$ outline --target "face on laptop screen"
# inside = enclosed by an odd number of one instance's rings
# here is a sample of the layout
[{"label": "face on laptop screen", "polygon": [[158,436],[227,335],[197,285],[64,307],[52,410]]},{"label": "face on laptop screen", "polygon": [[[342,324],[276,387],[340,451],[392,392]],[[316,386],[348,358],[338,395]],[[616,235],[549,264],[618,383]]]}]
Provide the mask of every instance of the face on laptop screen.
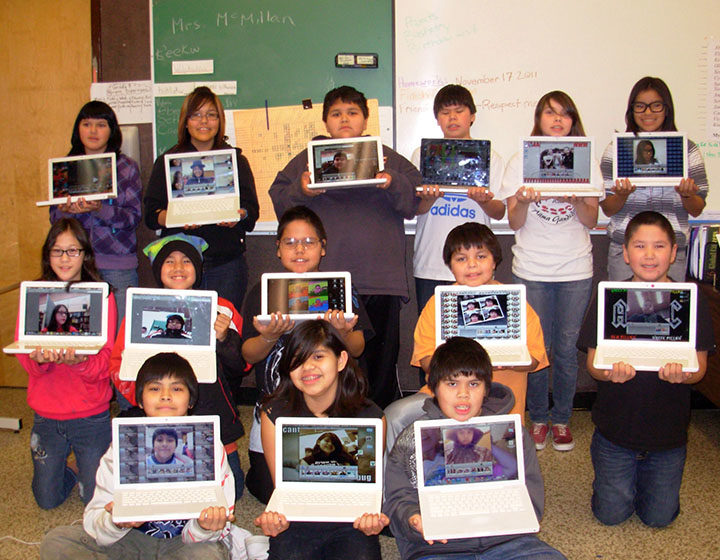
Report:
[{"label": "face on laptop screen", "polygon": [[94,194],[112,193],[112,157],[100,157],[99,158],[58,161],[52,161],[52,174],[53,198],[65,198],[69,196],[84,196]]},{"label": "face on laptop screen", "polygon": [[345,310],[346,295],[344,278],[331,278],[325,277],[316,279],[310,278],[295,279],[281,278],[267,278],[267,296],[268,312],[273,313],[278,311],[284,314],[309,314],[322,313],[332,309]]},{"label": "face on laptop screen", "polygon": [[120,480],[121,484],[167,482],[214,481],[214,435],[212,422],[188,424],[133,424],[120,425],[118,433]]},{"label": "face on laptop screen", "polygon": [[169,344],[207,346],[211,343],[212,316],[211,318],[212,301],[210,297],[202,296],[180,296],[152,294],[134,294],[132,301],[132,313],[125,327],[132,329],[130,334],[132,343],[147,344]]},{"label": "face on laptop screen", "polygon": [[519,339],[521,335],[521,322],[520,297],[519,292],[511,290],[496,293],[480,292],[474,294],[470,292],[442,292],[441,332],[443,341],[455,336],[479,339]]},{"label": "face on laptop screen", "polygon": [[283,461],[283,481],[304,482],[375,482],[377,433],[374,426],[360,426],[356,427],[284,425],[282,437]]},{"label": "face on laptop screen", "polygon": [[26,296],[25,319],[25,335],[31,336],[44,335],[52,336],[70,334],[82,336],[102,336],[102,289],[87,289],[66,291],[64,287],[53,288],[41,287],[27,289]]},{"label": "face on laptop screen", "polygon": [[196,154],[188,156],[179,155],[171,159],[169,164],[172,199],[194,197],[210,194],[234,194],[234,176],[231,154],[224,153],[200,157]]},{"label": "face on laptop screen", "polygon": [[690,290],[674,289],[651,290],[620,288],[605,288],[604,339],[616,340],[689,341],[690,325]]},{"label": "face on laptop screen", "polygon": [[657,177],[679,178],[683,177],[683,153],[684,147],[683,138],[679,136],[662,138],[652,137],[617,137],[617,171],[618,177],[628,178]]},{"label": "face on laptop screen", "polygon": [[424,482],[425,487],[493,481],[518,480],[517,442],[514,421],[504,421],[489,423],[467,423],[457,426],[444,426],[422,427],[420,431],[422,444],[422,462]]},{"label": "face on laptop screen", "polygon": [[556,141],[533,140],[523,142],[523,183],[528,185],[548,183],[566,183],[570,185],[588,185],[591,181],[591,163],[592,159],[591,146],[589,142]]},{"label": "face on laptop screen", "polygon": [[314,179],[315,183],[369,179],[374,178],[379,171],[377,145],[375,141],[355,141],[351,142],[340,142],[330,145],[313,145]]},{"label": "face on laptop screen", "polygon": [[428,184],[456,185],[486,187],[489,185],[490,141],[470,140],[433,140],[423,139],[421,151],[421,169],[424,182]]}]

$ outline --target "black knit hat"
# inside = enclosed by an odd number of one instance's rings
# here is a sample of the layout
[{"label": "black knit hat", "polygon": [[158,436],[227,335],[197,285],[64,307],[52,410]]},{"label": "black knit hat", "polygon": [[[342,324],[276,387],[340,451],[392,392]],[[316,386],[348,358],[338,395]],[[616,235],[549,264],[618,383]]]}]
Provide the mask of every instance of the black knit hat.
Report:
[{"label": "black knit hat", "polygon": [[192,288],[198,288],[201,282],[202,276],[203,262],[202,251],[206,250],[208,246],[207,242],[203,239],[197,236],[190,236],[183,233],[179,233],[159,239],[147,245],[143,251],[151,261],[152,269],[157,285],[162,287],[161,274],[162,266],[166,258],[174,251],[179,251],[186,255],[194,265],[196,276],[195,282]]}]

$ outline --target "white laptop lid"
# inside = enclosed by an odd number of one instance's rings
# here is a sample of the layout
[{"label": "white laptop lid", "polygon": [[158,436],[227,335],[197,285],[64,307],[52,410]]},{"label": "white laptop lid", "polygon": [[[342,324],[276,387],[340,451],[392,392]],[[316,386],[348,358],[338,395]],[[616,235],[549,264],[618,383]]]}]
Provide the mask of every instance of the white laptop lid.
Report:
[{"label": "white laptop lid", "polygon": [[[183,205],[185,209],[181,217],[176,215],[176,221],[199,225],[224,221],[239,221],[239,216],[236,211],[240,206],[236,153],[234,149],[219,150],[184,153],[165,154],[165,169],[168,209],[171,210],[170,205]],[[198,217],[197,215],[206,213],[207,200],[219,201],[223,199],[237,203],[235,210],[228,215]],[[190,204],[195,204],[197,212],[195,216],[187,209]],[[179,225],[174,222],[171,226]]]},{"label": "white laptop lid", "polygon": [[48,200],[36,202],[38,206],[43,206],[65,204],[69,196],[74,203],[81,197],[87,200],[99,200],[117,197],[116,153],[111,152],[103,154],[71,156],[60,158],[53,158],[48,160]]},{"label": "white laptop lid", "polygon": [[561,195],[576,194],[586,196],[602,196],[604,192],[602,183],[596,175],[597,167],[594,163],[594,140],[589,137],[558,137],[533,136],[522,138],[520,149],[522,156],[522,166],[520,170],[519,184],[529,187],[548,195]]},{"label": "white laptop lid", "polygon": [[[539,527],[525,484],[525,470],[523,450],[521,418],[519,414],[474,417],[464,423],[449,419],[416,421],[413,428],[415,437],[417,484],[423,521],[424,538],[429,539],[470,537],[538,531]],[[504,487],[517,487],[525,499],[524,517],[518,511],[510,514],[511,522],[516,520],[521,524],[517,526],[508,525],[507,514],[498,515],[498,524],[493,526],[492,520],[479,520],[478,526],[449,518],[435,520],[423,509],[428,497],[435,493],[471,494]],[[460,509],[458,517],[474,513]]]},{"label": "white laptop lid", "polygon": [[435,290],[436,336],[436,347],[455,335],[474,339],[484,345],[526,344],[527,339],[526,326],[526,293],[525,286],[520,284],[498,284],[473,287],[457,285],[438,286]]},{"label": "white laptop lid", "polygon": [[[320,496],[342,491],[361,492],[373,495],[377,500],[378,514],[381,501],[383,482],[383,470],[384,434],[382,420],[377,418],[349,418],[281,417],[275,421],[275,481],[276,491],[295,490],[316,492]],[[354,521],[358,515],[345,519],[336,510],[331,517],[316,516],[308,509],[305,515],[290,515],[295,520],[307,520]],[[334,449],[328,459],[321,451],[320,440],[328,433],[334,434],[336,444],[339,439],[342,449]],[[268,508],[275,505],[277,501],[272,501]]]},{"label": "white laptop lid", "polygon": [[[69,286],[64,282],[26,281],[20,284],[20,293],[18,335],[18,343],[29,348],[25,350],[18,349],[18,344],[12,344],[5,348],[6,353],[29,352],[36,347],[47,345],[54,347],[76,346],[97,347],[91,353],[96,353],[106,344],[108,333],[108,284],[103,282],[94,282],[74,283]],[[67,309],[66,320],[70,322],[69,332],[58,332],[57,320],[52,320],[61,305]]]},{"label": "white laptop lid", "polygon": [[329,310],[341,310],[348,319],[353,318],[351,277],[349,272],[312,272],[299,274],[293,273],[264,273],[261,277],[261,312],[258,319],[262,321],[269,320],[272,313],[280,312],[294,320],[315,319]]},{"label": "white laptop lid", "polygon": [[631,183],[637,186],[659,186],[676,187],[682,179],[688,177],[688,164],[687,137],[685,133],[679,132],[656,132],[654,133],[615,133],[613,137],[613,182],[619,179],[627,178]]},{"label": "white laptop lid", "polygon": [[[113,474],[116,494],[126,491],[138,491],[169,490],[208,486],[221,486],[222,476],[223,447],[220,436],[219,417],[215,415],[201,416],[113,418],[112,425],[113,459],[115,468]],[[146,507],[139,518],[136,510],[132,510],[129,520],[119,507],[113,510],[113,519],[142,521],[192,518],[197,516],[204,507],[180,504]],[[177,446],[168,459],[167,449],[154,451],[153,436],[159,428],[176,435]],[[229,504],[217,503],[225,508]],[[177,507],[185,508],[185,512],[180,511]]]},{"label": "white laptop lid", "polygon": [[[448,186],[453,187],[465,187],[461,189],[443,189],[443,191],[454,191],[459,190],[466,191],[468,187],[489,187],[490,177],[491,142],[487,140],[463,139],[422,139],[421,143],[420,164],[420,169],[423,179],[423,184]],[[416,190],[422,190],[421,186]]]},{"label": "white laptop lid", "polygon": [[358,137],[354,138],[318,140],[309,141],[308,146],[308,163],[311,176],[311,181],[307,188],[326,189],[346,188],[358,186],[368,186],[382,183],[385,179],[375,179],[376,174],[384,170],[384,162],[381,139],[377,137]]}]

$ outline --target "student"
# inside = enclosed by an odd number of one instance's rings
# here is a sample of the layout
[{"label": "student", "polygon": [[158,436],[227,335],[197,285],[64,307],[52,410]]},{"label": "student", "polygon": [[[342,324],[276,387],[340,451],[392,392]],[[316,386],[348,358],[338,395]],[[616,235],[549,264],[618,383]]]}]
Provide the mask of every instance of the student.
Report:
[{"label": "student", "polygon": [[151,454],[147,458],[147,465],[163,465],[182,464],[186,462],[180,457],[175,454],[178,443],[178,435],[176,430],[172,428],[158,428],[153,432],[152,441],[152,445],[153,449]]},{"label": "student", "polygon": [[[596,226],[598,215],[598,197],[542,197],[539,191],[517,183],[524,157],[518,153],[509,161],[498,197],[507,203],[509,225],[515,232],[512,268],[513,282],[525,284],[528,301],[540,318],[547,354],[552,364],[552,384],[553,406],[550,410],[548,392],[549,388],[550,368],[544,368],[529,377],[527,398],[532,434],[537,450],[544,449],[549,436],[556,451],[571,451],[575,444],[569,426],[577,381],[577,353],[575,343],[592,290],[593,262],[589,230]],[[586,136],[575,102],[563,91],[551,91],[540,98],[535,108],[534,125],[530,136]]]},{"label": "student", "polygon": [[[216,336],[217,381],[210,383],[200,383],[198,400],[194,410],[194,414],[217,414],[220,418],[221,436],[236,485],[236,499],[241,498],[244,486],[244,474],[241,467],[236,442],[243,435],[244,431],[229,384],[229,379],[241,379],[246,373],[245,362],[241,355],[242,340],[240,334],[242,330],[242,318],[230,301],[218,296],[218,313],[213,326]],[[196,288],[201,284],[203,269],[203,251],[207,249],[207,243],[199,237],[179,233],[162,238],[149,244],[144,250],[151,262],[153,274],[158,285],[169,290],[188,290]],[[136,383],[129,381],[121,381],[118,376],[125,344],[125,319],[119,329],[116,343],[110,361],[110,376],[117,389],[132,405],[136,405]]]},{"label": "student", "polygon": [[312,451],[301,460],[301,464],[306,465],[321,464],[326,463],[336,465],[357,465],[357,461],[345,448],[337,435],[330,432],[321,435],[318,439]]},{"label": "student", "polygon": [[[200,226],[186,226],[184,230],[193,230],[193,234],[203,238],[209,245],[204,261],[203,281],[200,288],[218,291],[218,295],[230,301],[236,309],[241,309],[247,285],[247,264],[245,258],[245,233],[252,231],[259,216],[259,208],[253,175],[247,160],[238,147],[236,151],[239,195],[241,206],[239,213],[241,220],[237,222],[225,222]],[[144,199],[145,223],[152,230],[163,228],[162,236],[182,231],[182,228],[165,229],[168,202],[166,185],[165,154],[205,151],[231,148],[225,135],[225,117],[222,104],[218,96],[204,85],[192,91],[185,99],[181,108],[178,126],[178,142],[155,160]]]},{"label": "student", "polygon": [[[514,558],[533,559],[565,558],[562,554],[531,534],[429,541],[423,540],[423,528],[416,482],[414,429],[411,423],[398,437],[390,453],[385,472],[385,496],[383,511],[390,519],[390,526],[403,560],[426,558],[466,558],[510,560]],[[489,357],[480,344],[468,338],[453,337],[436,349],[429,365],[428,384],[435,397],[424,400],[423,407],[424,415],[417,419],[421,420],[450,418],[462,422],[481,415],[507,414],[511,412],[513,397],[507,388],[497,383],[492,383],[494,391],[490,397],[486,396],[490,390],[493,372]],[[537,518],[542,518],[544,506],[543,482],[535,450],[529,434],[524,429],[522,439],[525,468],[525,481]],[[437,476],[445,476],[439,470]]]},{"label": "student", "polygon": [[[260,311],[261,290],[259,282],[249,292],[243,311],[243,341],[242,351],[244,359],[255,366],[256,386],[259,392],[254,412],[248,447],[250,467],[246,482],[249,491],[262,503],[268,503],[274,487],[262,450],[260,431],[260,412],[262,400],[277,388],[280,378],[278,367],[294,323],[287,315],[276,312],[268,324],[261,324],[256,318]],[[317,214],[303,205],[287,209],[279,220],[276,239],[277,255],[282,265],[288,272],[301,273],[318,271],[321,260],[326,253],[327,237],[323,224]],[[341,310],[327,310],[322,317],[333,325],[341,335],[350,355],[355,359],[362,354],[366,339],[371,339],[374,333],[360,298],[355,295],[353,285],[353,310],[355,317],[351,320],[346,320]]]},{"label": "student", "polygon": [[[486,225],[473,222],[467,222],[452,229],[446,238],[442,253],[444,262],[456,280],[456,284],[473,287],[489,284],[500,284],[494,278],[496,268],[502,260],[501,247],[496,237]],[[527,386],[527,373],[548,366],[540,322],[532,307],[527,304],[527,343],[532,361],[529,366],[505,367],[494,370],[494,379],[510,388],[514,394],[515,402],[512,412],[524,415]],[[410,365],[421,367],[427,373],[435,347],[435,298],[433,294],[423,310],[415,327],[413,352]]]},{"label": "student", "polygon": [[138,267],[136,229],[141,219],[141,208],[142,186],[137,163],[121,152],[122,134],[117,118],[112,108],[102,101],[90,101],[82,107],[76,118],[71,139],[71,148],[68,156],[101,154],[116,152],[117,198],[87,201],[82,196],[75,202],[50,207],[50,220],[53,224],[60,218],[75,217],[88,233],[96,256],[96,261],[101,277],[113,286],[117,304],[117,316],[118,326],[125,313],[125,295],[127,287],[138,286],[137,265]]},{"label": "student", "polygon": [[[268,467],[274,481],[276,460],[280,460],[275,454],[275,422],[278,417],[328,417],[383,418],[382,409],[365,397],[367,385],[365,377],[349,354],[340,334],[330,323],[324,320],[302,322],[292,331],[280,364],[280,384],[264,405],[261,417],[263,448]],[[351,550],[354,560],[381,560],[380,549],[377,534],[390,522],[385,515],[365,513],[353,523],[313,522],[288,522],[284,515],[276,512],[266,511],[254,521],[270,539],[269,560],[292,558],[296,560],[345,560]]]},{"label": "student", "polygon": [[[671,222],[678,245],[677,257],[671,267],[669,274],[675,281],[684,281],[686,272],[686,253],[689,237],[688,216],[698,217],[704,208],[708,190],[708,181],[701,151],[696,144],[688,139],[688,178],[680,180],[679,184],[655,187],[636,187],[627,178],[612,182],[613,150],[612,142],[606,149],[600,162],[607,197],[600,204],[603,211],[610,219],[607,229],[610,240],[608,252],[608,274],[610,280],[621,281],[631,276],[631,271],[624,262],[622,245],[627,224],[634,215],[644,210],[653,210],[662,214]],[[629,96],[625,117],[627,133],[676,131],[673,100],[668,87],[662,79],[655,77],[644,77],[634,85]]]},{"label": "student", "polygon": [[639,165],[649,165],[659,163],[655,157],[655,148],[653,144],[650,140],[642,140],[637,143],[635,163]]},{"label": "student", "polygon": [[178,314],[172,314],[167,317],[166,322],[166,328],[150,335],[149,338],[192,338],[184,330],[184,320],[182,316]]},{"label": "student", "polygon": [[483,461],[492,461],[492,452],[486,447],[477,447],[477,442],[483,437],[484,433],[480,430],[476,428],[466,427],[462,427],[449,431],[448,437],[453,443],[453,447],[446,457],[447,464],[475,463]]},{"label": "student", "polygon": [[[699,291],[696,326],[699,372],[693,373],[683,372],[680,364],[668,363],[657,372],[638,371],[625,361],[617,362],[608,370],[596,369],[593,364],[597,339],[597,305],[595,299],[591,302],[577,342],[578,349],[587,352],[587,370],[598,381],[597,398],[592,409],[592,418],[596,428],[592,438],[591,454],[595,475],[593,484],[592,511],[598,520],[607,525],[619,524],[635,512],[644,524],[653,527],[664,527],[671,523],[679,513],[679,494],[686,454],[687,432],[690,419],[691,386],[702,379],[706,371],[708,354],[715,351],[712,323],[706,300]],[[632,282],[672,282],[669,272],[678,250],[673,227],[667,218],[654,211],[646,211],[638,214],[626,225],[623,258],[632,271]]]},{"label": "student", "polygon": [[[307,150],[303,150],[279,173],[269,191],[278,218],[289,208],[299,204],[307,206],[319,215],[329,234],[325,267],[330,270],[346,270],[351,273],[353,285],[361,296],[376,336],[367,342],[363,358],[364,368],[370,375],[370,398],[380,406],[385,406],[395,399],[398,392],[396,366],[399,349],[399,317],[402,301],[409,297],[405,266],[405,239],[404,220],[415,216],[419,201],[414,188],[421,183],[421,176],[412,164],[384,145],[385,171],[377,174],[386,181],[378,186],[324,191],[309,189],[310,175],[308,169]],[[326,93],[323,106],[323,118],[328,134],[333,138],[350,138],[364,135],[369,113],[366,97],[350,86],[343,86]]]},{"label": "student", "polygon": [[[29,354],[16,354],[18,360],[28,374],[28,404],[34,412],[34,421],[30,441],[33,470],[32,490],[37,504],[44,509],[51,509],[60,505],[66,500],[77,482],[82,502],[89,503],[95,486],[95,474],[100,460],[111,440],[109,404],[112,395],[108,369],[109,359],[115,338],[116,312],[114,296],[110,292],[107,316],[107,342],[97,355],[77,355],[72,348],[56,350],[38,348]],[[67,282],[102,281],[96,267],[93,250],[87,233],[75,218],[60,218],[51,226],[42,248],[42,280]],[[70,451],[74,452],[76,464],[67,462]],[[18,340],[18,323],[14,339]]]},{"label": "student", "polygon": [[[468,221],[475,221],[490,226],[490,218],[498,220],[503,218],[505,211],[504,203],[494,198],[501,185],[504,165],[503,160],[495,151],[491,149],[490,166],[490,187],[470,187],[466,193],[453,193],[446,198],[441,185],[425,185],[418,213],[414,247],[413,268],[415,280],[418,310],[420,315],[436,286],[452,283],[453,279],[441,259],[443,241],[452,228]],[[475,121],[476,108],[471,92],[464,87],[453,83],[440,88],[434,99],[433,111],[438,125],[442,131],[445,139],[471,139],[470,129]],[[420,147],[412,155],[412,163],[420,168]]]},{"label": "student", "polygon": [[43,333],[51,332],[58,333],[78,333],[78,331],[70,322],[70,315],[67,306],[63,304],[59,304],[51,311],[50,316],[51,317],[46,327],[40,330]]},{"label": "student", "polygon": [[[221,462],[223,491],[230,508],[214,506],[203,509],[197,519],[138,522],[114,522],[112,516],[115,487],[113,472],[118,466],[113,464],[112,446],[102,458],[97,476],[97,484],[92,500],[85,509],[82,527],[76,525],[55,528],[46,535],[40,547],[41,560],[64,558],[71,559],[92,557],[115,558],[192,558],[224,559],[228,557],[227,540],[234,517],[234,481],[225,456]],[[193,410],[198,398],[198,383],[190,364],[176,353],[161,353],[148,358],[139,370],[135,390],[135,398],[146,417],[167,416],[183,417]]]}]

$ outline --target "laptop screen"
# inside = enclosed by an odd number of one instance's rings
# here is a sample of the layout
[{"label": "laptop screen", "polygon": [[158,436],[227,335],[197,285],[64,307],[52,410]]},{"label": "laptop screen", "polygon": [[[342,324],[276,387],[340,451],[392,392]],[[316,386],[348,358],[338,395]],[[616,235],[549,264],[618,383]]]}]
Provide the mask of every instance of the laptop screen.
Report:
[{"label": "laptop screen", "polygon": [[592,148],[590,141],[551,141],[534,138],[523,142],[523,184],[530,186],[548,183],[557,184],[568,184],[568,186],[591,185]]},{"label": "laptop screen", "polygon": [[377,452],[377,439],[383,434],[377,434],[374,426],[329,425],[325,426],[315,424],[309,425],[285,423],[282,429],[282,481],[287,482],[351,482],[372,483],[376,482]]},{"label": "laptop screen", "polygon": [[103,306],[103,288],[80,288],[67,290],[63,285],[56,288],[46,287],[27,287],[25,299],[25,336],[45,335],[50,336],[64,335],[91,336],[98,337],[102,336],[103,322],[102,312]]},{"label": "laptop screen", "polygon": [[499,290],[492,292],[486,290],[475,293],[468,291],[447,291],[441,292],[441,337],[443,341],[455,336],[460,336],[477,339],[497,339],[508,340],[521,338],[521,299],[520,292],[516,290]]},{"label": "laptop screen", "polygon": [[653,137],[619,136],[616,138],[617,176],[625,178],[682,178],[684,174],[684,140],[682,136]]},{"label": "laptop screen", "polygon": [[489,187],[490,163],[490,140],[423,139],[421,145],[421,158],[420,165],[424,184],[453,185],[485,187]]},{"label": "laptop screen", "polygon": [[185,154],[173,154],[168,156],[167,169],[168,169],[167,180],[171,183],[169,191],[174,199],[205,196],[210,194],[221,195],[230,195],[235,193],[235,173],[232,154],[228,149],[222,151]]},{"label": "laptop screen", "polygon": [[130,342],[138,344],[168,344],[202,346],[209,346],[211,342],[211,330],[214,319],[211,315],[212,311],[212,298],[208,296],[194,295],[181,296],[173,294],[172,290],[167,290],[167,294],[154,293],[150,294],[132,294],[131,313],[126,323],[126,328],[130,328]]},{"label": "laptop screen", "polygon": [[177,424],[158,423],[136,424],[119,424],[118,429],[118,438],[119,476],[120,484],[193,482],[210,481],[215,479],[214,427],[212,422],[183,423],[180,418]]},{"label": "laptop screen", "polygon": [[468,422],[460,425],[444,426],[420,426],[420,434],[422,445],[422,467],[425,487],[483,482],[510,481],[518,480],[518,452],[522,445],[516,438],[515,423],[512,419],[494,422]]},{"label": "laptop screen", "polygon": [[689,342],[690,334],[691,290],[687,289],[638,289],[637,288],[605,288],[604,296],[605,300],[603,322],[605,340],[631,340],[677,342]]},{"label": "laptop screen", "polygon": [[113,176],[115,161],[111,155],[106,154],[86,157],[57,158],[50,160],[52,187],[52,199],[63,199],[69,196],[84,196],[100,194],[113,194]]},{"label": "laptop screen", "polygon": [[345,281],[345,277],[323,277],[313,278],[305,277],[301,278],[267,278],[267,312],[272,313],[279,311],[284,314],[308,314],[323,313],[331,309],[345,310],[347,297]]},{"label": "laptop screen", "polygon": [[356,139],[329,143],[312,144],[313,166],[313,183],[322,183],[342,181],[352,181],[366,179],[374,179],[380,168],[378,158],[377,139],[367,140]]}]

